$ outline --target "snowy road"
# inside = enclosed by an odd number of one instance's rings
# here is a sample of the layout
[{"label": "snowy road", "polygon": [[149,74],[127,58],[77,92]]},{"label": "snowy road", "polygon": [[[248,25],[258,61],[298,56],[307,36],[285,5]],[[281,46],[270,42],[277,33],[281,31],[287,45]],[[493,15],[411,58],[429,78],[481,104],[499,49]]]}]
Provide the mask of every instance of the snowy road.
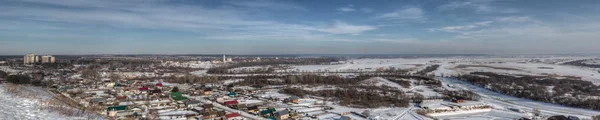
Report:
[{"label": "snowy road", "polygon": [[[489,104],[493,104],[494,107],[495,105],[495,109],[499,109],[516,108],[530,112],[536,108],[540,110],[541,114],[546,116],[553,115],[578,116],[576,117],[589,119],[591,116],[600,115],[600,111],[599,111],[569,107],[555,104],[546,103],[538,101],[534,101],[530,100],[506,95],[475,86],[463,81],[457,80],[450,78],[443,78],[439,77],[437,78],[445,84],[452,84],[461,89],[468,90],[478,93],[481,97],[481,100]],[[496,108],[497,107],[505,107],[503,108]]]}]

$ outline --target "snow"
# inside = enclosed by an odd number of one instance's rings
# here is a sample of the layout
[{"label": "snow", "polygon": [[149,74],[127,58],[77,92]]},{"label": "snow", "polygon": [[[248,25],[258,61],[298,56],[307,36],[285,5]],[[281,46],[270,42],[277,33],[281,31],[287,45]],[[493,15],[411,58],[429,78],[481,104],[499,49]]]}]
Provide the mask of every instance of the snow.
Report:
[{"label": "snow", "polygon": [[8,74],[21,72],[21,70],[16,70],[9,67],[11,66],[0,66],[0,70],[1,70],[8,73]]},{"label": "snow", "polygon": [[338,118],[341,116],[336,114],[330,113],[326,114],[317,116],[318,119],[321,120],[333,120],[334,118]]},{"label": "snow", "polygon": [[529,112],[536,108],[540,110],[541,114],[547,116],[556,115],[575,116],[581,118],[590,118],[591,116],[600,115],[600,111],[585,109],[576,108],[559,105],[530,100],[521,98],[517,98],[512,96],[508,96],[500,93],[495,92],[472,85],[463,81],[456,80],[449,78],[437,78],[445,83],[450,83],[461,89],[473,91],[481,96],[481,101],[492,106],[497,113],[500,110],[505,110],[509,108],[515,108],[523,110]]},{"label": "snow", "polygon": [[[589,81],[597,85],[600,85],[600,74],[597,69],[593,69],[573,66],[566,65],[552,64],[548,64],[557,62],[538,63],[526,62],[521,62],[530,60],[531,59],[515,58],[486,58],[484,59],[440,59],[440,66],[437,70],[433,72],[436,76],[446,75],[467,74],[471,72],[491,72],[503,74],[524,75],[534,75],[539,76],[543,75],[545,76],[549,75],[564,76],[569,76],[580,77],[584,80]],[[540,67],[548,67],[553,69],[540,69]],[[457,68],[458,65],[467,66],[463,68]],[[510,68],[508,69],[499,69],[501,68]],[[555,59],[561,59],[560,57]],[[553,61],[551,59],[547,61]]]},{"label": "snow", "polygon": [[268,89],[270,90],[265,90],[267,91],[263,94],[259,96],[263,98],[268,98],[272,97],[274,98],[285,99],[291,97],[291,96],[286,94],[282,94],[278,92],[280,90],[276,89]]},{"label": "snow", "polygon": [[193,75],[202,76],[208,75],[207,72],[207,70],[198,70],[196,71],[189,72]]},{"label": "snow", "polygon": [[295,111],[298,112],[303,113],[310,112],[320,111],[324,109],[322,108],[316,107],[318,108],[309,108],[299,109]]},{"label": "snow", "polygon": [[239,104],[254,104],[263,103],[263,101],[259,100],[238,100],[240,101]]},{"label": "snow", "polygon": [[33,87],[27,87],[27,89],[32,89],[32,91],[37,92],[39,99],[23,98],[12,95],[4,90],[4,85],[0,83],[0,102],[0,115],[0,119],[5,120],[32,120],[51,119],[62,120],[85,119],[89,119],[86,117],[81,117],[65,116],[58,113],[46,110],[42,110],[38,103],[42,100],[51,98],[52,93],[45,91],[41,88]]},{"label": "snow", "polygon": [[193,111],[168,111],[170,112],[165,112],[158,114],[161,116],[179,116],[188,115],[199,114]]},{"label": "snow", "polygon": [[378,68],[385,68],[394,67],[397,69],[408,69],[417,67],[419,65],[428,63],[430,59],[354,59],[348,60],[344,64],[327,65],[305,65],[291,66],[294,67],[292,71],[296,70],[305,71],[319,71],[319,70],[323,71],[327,70],[328,71],[360,71],[358,70],[367,71],[374,71]]},{"label": "snow", "polygon": [[493,110],[489,111],[482,112],[476,113],[478,112],[470,113],[463,113],[459,115],[450,115],[440,116],[436,116],[436,118],[441,119],[463,120],[509,120],[518,119],[522,117],[525,117],[526,115],[522,113],[517,113],[504,111],[498,110]]},{"label": "snow", "polygon": [[243,81],[245,79],[235,79],[231,80],[224,80],[220,81],[225,85],[228,85],[234,83]]}]

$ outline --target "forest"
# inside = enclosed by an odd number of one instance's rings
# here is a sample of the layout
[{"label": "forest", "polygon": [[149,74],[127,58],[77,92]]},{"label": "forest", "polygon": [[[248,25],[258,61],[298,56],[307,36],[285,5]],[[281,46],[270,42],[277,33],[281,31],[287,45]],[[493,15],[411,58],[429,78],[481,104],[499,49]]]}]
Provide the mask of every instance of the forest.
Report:
[{"label": "forest", "polygon": [[[559,104],[569,106],[589,109],[600,110],[600,99],[592,97],[600,97],[600,87],[588,81],[584,81],[579,79],[567,78],[557,79],[557,78],[538,76],[528,76],[524,75],[518,76],[504,75],[488,72],[474,72],[467,75],[458,76],[457,78],[481,87],[512,96],[551,103]],[[549,92],[549,88],[551,88],[552,92]]]}]

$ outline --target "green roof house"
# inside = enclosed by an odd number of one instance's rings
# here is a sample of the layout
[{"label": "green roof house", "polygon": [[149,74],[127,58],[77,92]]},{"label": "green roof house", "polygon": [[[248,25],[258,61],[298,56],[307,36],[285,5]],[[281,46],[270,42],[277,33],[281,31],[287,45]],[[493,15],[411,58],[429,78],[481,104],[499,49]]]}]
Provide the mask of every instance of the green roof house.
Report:
[{"label": "green roof house", "polygon": [[229,94],[229,96],[234,97],[238,95],[234,92],[229,92],[228,96]]},{"label": "green roof house", "polygon": [[118,111],[122,111],[127,110],[128,106],[124,105],[119,105],[121,106],[112,106],[107,108],[107,112],[113,110]]},{"label": "green roof house", "polygon": [[175,101],[187,100],[187,97],[182,96],[182,93],[180,92],[172,92],[171,94],[171,98]]}]

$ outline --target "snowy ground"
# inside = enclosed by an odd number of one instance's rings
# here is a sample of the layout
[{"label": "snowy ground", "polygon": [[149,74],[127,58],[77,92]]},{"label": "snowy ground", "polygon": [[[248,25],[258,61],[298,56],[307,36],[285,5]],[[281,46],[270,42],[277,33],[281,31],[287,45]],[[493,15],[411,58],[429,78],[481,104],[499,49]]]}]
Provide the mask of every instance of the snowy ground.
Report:
[{"label": "snowy ground", "polygon": [[11,73],[15,73],[22,72],[20,70],[16,70],[11,68],[8,66],[0,66],[0,70],[4,71],[10,74]]},{"label": "snowy ground", "polygon": [[584,80],[589,81],[597,85],[600,85],[600,73],[598,73],[598,69],[586,68],[566,65],[552,64],[548,63],[556,63],[555,61],[547,63],[541,62],[525,62],[533,59],[513,58],[488,58],[486,59],[442,59],[440,65],[439,69],[433,72],[436,76],[447,75],[467,74],[470,72],[491,72],[503,74],[523,75],[527,75],[560,76],[565,76],[580,77]]},{"label": "snowy ground", "polygon": [[[484,116],[493,116],[502,116],[513,115],[508,118],[517,117],[519,114],[516,112],[506,110],[510,108],[515,108],[526,111],[530,112],[536,108],[540,110],[542,115],[549,116],[555,115],[576,116],[583,119],[590,119],[591,116],[600,115],[600,111],[591,110],[587,109],[582,109],[547,103],[509,96],[505,95],[475,86],[465,82],[448,78],[439,78],[443,83],[447,84],[451,84],[460,89],[469,90],[475,92],[481,96],[481,101],[491,105],[494,109],[493,111],[487,114],[481,115],[473,115],[476,116],[481,116],[485,118]],[[453,118],[458,117],[467,117],[465,116],[452,116]],[[470,114],[466,116],[471,116]],[[520,115],[526,116],[522,114]],[[501,118],[503,117],[496,117]]]},{"label": "snowy ground", "polygon": [[[0,84],[0,119],[3,120],[74,120],[89,119],[86,117],[72,117],[61,115],[58,113],[46,110],[41,110],[37,103],[40,101],[38,99],[34,99],[22,98],[14,96],[7,92],[3,88],[5,84]],[[43,90],[42,88],[31,87],[28,89],[34,89],[34,91],[39,92],[39,97],[42,99],[50,98],[52,94]]]},{"label": "snowy ground", "polygon": [[291,66],[294,68],[291,70],[308,71],[345,71],[374,71],[378,68],[386,68],[393,67],[397,69],[409,69],[418,67],[430,62],[431,59],[352,59],[354,60],[349,60],[342,64],[332,65],[307,65]]}]

